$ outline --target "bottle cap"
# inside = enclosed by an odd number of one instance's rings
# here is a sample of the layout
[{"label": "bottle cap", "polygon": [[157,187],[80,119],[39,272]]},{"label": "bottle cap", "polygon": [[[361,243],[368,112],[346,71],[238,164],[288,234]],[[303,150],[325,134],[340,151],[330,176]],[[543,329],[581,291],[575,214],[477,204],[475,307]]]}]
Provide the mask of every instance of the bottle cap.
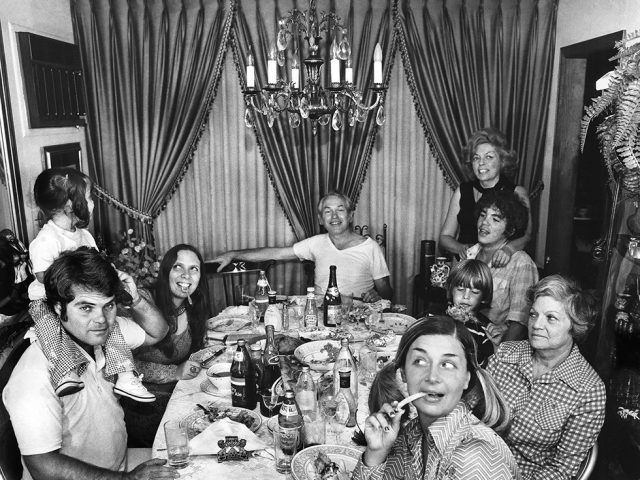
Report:
[{"label": "bottle cap", "polygon": [[269,290],[268,293],[269,296],[276,296],[276,291],[274,290]]},{"label": "bottle cap", "polygon": [[341,368],[339,371],[339,375],[341,378],[350,376],[351,374],[351,369],[347,368]]},{"label": "bottle cap", "polygon": [[237,342],[237,346],[240,347],[242,347],[246,345],[246,340],[244,339],[239,339]]},{"label": "bottle cap", "polygon": [[305,373],[310,371],[309,366],[305,365],[303,366],[302,367],[302,372]]},{"label": "bottle cap", "polygon": [[349,344],[349,339],[347,338],[342,338],[341,341],[341,346],[348,346]]},{"label": "bottle cap", "polygon": [[261,349],[261,347],[259,343],[255,343],[250,345],[250,350],[255,351],[260,351]]},{"label": "bottle cap", "polygon": [[307,294],[315,294],[315,288],[313,287],[307,287]]},{"label": "bottle cap", "polygon": [[295,396],[293,390],[286,390],[285,394],[285,398],[294,398]]}]

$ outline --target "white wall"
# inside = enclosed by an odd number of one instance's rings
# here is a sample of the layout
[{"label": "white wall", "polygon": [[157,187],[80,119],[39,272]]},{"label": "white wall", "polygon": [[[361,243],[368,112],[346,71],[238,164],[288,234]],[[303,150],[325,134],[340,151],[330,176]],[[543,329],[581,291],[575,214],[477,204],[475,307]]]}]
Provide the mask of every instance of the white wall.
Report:
[{"label": "white wall", "polygon": [[[0,0],[0,27],[2,31],[12,111],[23,196],[24,200],[29,240],[33,239],[38,230],[37,221],[37,209],[33,202],[32,192],[35,179],[44,168],[43,146],[80,142],[83,154],[86,152],[84,129],[75,127],[30,129],[24,94],[24,86],[16,36],[16,32],[26,31],[70,43],[74,42],[69,0]],[[86,172],[86,155],[83,155],[83,167]]]},{"label": "white wall", "polygon": [[539,265],[544,265],[547,230],[547,222],[549,203],[549,194],[553,145],[556,118],[558,85],[559,51],[563,47],[622,30],[630,32],[640,29],[640,0],[559,0],[557,19],[555,60],[554,64],[545,153],[543,175],[545,189],[542,193],[537,245],[536,260]]}]

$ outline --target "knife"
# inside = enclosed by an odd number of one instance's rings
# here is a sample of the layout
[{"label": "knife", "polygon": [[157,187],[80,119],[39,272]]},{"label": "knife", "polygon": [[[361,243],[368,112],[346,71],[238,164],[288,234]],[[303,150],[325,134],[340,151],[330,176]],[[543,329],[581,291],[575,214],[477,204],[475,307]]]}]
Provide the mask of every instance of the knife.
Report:
[{"label": "knife", "polygon": [[201,369],[202,368],[208,368],[208,364],[213,360],[220,356],[226,351],[226,347],[223,347],[206,358],[200,362]]}]

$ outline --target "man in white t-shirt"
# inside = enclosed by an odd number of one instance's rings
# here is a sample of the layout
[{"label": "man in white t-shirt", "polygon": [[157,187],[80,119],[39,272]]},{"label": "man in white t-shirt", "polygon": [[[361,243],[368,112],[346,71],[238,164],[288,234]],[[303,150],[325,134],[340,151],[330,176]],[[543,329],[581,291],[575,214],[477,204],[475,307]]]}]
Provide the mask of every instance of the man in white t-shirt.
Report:
[{"label": "man in white t-shirt", "polygon": [[318,204],[318,213],[321,225],[327,230],[326,234],[317,235],[301,241],[289,247],[269,247],[226,252],[212,261],[220,263],[219,272],[234,259],[257,262],[271,259],[278,260],[290,260],[295,259],[315,261],[315,285],[316,293],[324,293],[328,284],[330,265],[336,265],[338,288],[342,294],[361,296],[365,302],[373,302],[382,298],[391,299],[392,293],[389,270],[379,245],[369,237],[364,237],[354,232],[352,226],[354,211],[353,204],[349,198],[342,193],[332,192],[322,198]]},{"label": "man in white t-shirt", "polygon": [[[45,273],[44,281],[48,306],[60,318],[60,325],[73,338],[88,361],[87,368],[81,375],[85,388],[74,394],[62,397],[57,396],[49,379],[47,360],[35,338],[16,366],[2,394],[3,401],[9,413],[25,467],[23,478],[107,479],[114,478],[175,478],[179,475],[173,468],[164,466],[165,460],[154,459],[144,463],[129,473],[125,473],[127,438],[123,412],[113,391],[113,384],[104,378],[105,356],[102,348],[117,321],[124,338],[131,348],[155,344],[167,335],[168,327],[158,309],[138,294],[134,281],[129,275],[117,271],[95,250],[82,247],[77,250],[63,253]],[[116,316],[116,303],[128,300],[133,320]]]}]

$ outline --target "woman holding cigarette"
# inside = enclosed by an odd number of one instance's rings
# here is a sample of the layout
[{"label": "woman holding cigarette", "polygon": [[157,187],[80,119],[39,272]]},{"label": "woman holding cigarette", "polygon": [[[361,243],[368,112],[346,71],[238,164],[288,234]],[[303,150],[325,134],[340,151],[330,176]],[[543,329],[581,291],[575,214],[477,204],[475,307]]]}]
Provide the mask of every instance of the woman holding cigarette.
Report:
[{"label": "woman holding cigarette", "polygon": [[380,410],[367,418],[365,425],[366,449],[354,472],[353,479],[359,480],[370,479],[374,480],[404,478],[408,480],[445,478],[459,480],[482,478],[497,480],[520,478],[515,460],[504,441],[495,432],[505,432],[509,424],[509,410],[492,379],[477,363],[475,342],[465,326],[447,316],[435,316],[415,323],[404,334],[399,345],[395,363],[410,396],[419,393],[424,395],[412,401],[419,415],[401,427],[402,409],[398,409],[398,402],[385,403]]},{"label": "woman holding cigarette", "polygon": [[164,339],[154,346],[141,348],[133,352],[137,371],[144,376],[143,383],[147,389],[156,395],[157,401],[141,408],[131,402],[122,402],[131,446],[151,446],[154,436],[171,394],[178,380],[194,378],[201,370],[199,363],[189,359],[190,355],[203,347],[206,322],[210,315],[206,277],[201,274],[204,264],[202,256],[196,248],[187,244],[179,244],[168,250],[160,263],[158,279],[154,289],[150,291],[142,289],[138,290],[148,301],[155,304],[164,316],[169,326],[169,331]]}]

